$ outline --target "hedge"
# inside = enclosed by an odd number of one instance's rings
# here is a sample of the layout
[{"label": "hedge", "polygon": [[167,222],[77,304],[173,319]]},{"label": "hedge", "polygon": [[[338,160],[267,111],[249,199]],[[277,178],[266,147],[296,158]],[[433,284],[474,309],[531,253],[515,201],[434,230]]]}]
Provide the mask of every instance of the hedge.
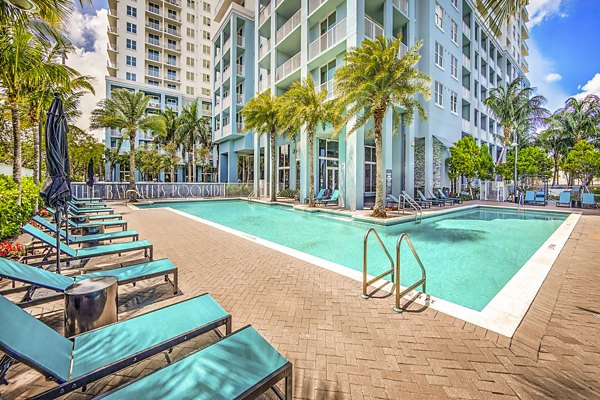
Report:
[{"label": "hedge", "polygon": [[32,178],[23,178],[22,185],[22,193],[21,206],[17,206],[18,195],[19,193],[17,184],[13,181],[11,177],[4,175],[0,175],[0,240],[13,237],[19,234],[21,226],[31,218],[35,212],[36,200],[39,199],[41,207],[42,201],[39,195],[39,188],[33,182]]}]

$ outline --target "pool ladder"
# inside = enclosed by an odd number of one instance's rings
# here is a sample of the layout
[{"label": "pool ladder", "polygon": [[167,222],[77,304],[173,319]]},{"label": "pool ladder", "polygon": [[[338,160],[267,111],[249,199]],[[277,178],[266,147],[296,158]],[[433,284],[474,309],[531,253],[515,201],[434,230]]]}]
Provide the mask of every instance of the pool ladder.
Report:
[{"label": "pool ladder", "polygon": [[[407,204],[412,207],[415,211],[415,224],[420,224],[422,220],[422,207],[411,198],[407,196],[402,193],[399,195],[402,200],[402,211],[404,215],[405,205],[406,204]],[[400,204],[398,204],[398,209],[400,209]]]},{"label": "pool ladder", "polygon": [[[391,281],[394,285],[395,297],[395,305],[392,309],[397,312],[403,312],[404,310],[400,305],[400,300],[409,293],[418,287],[422,285],[422,293],[426,293],[426,270],[407,233],[401,233],[396,242],[396,257],[395,262],[377,232],[374,228],[369,228],[365,234],[363,245],[363,290],[362,297],[367,299],[373,296],[368,293],[368,286],[382,279],[388,275],[391,275]],[[403,241],[407,243],[421,270],[421,279],[401,291],[400,279],[401,263],[400,252]],[[371,234],[373,234],[390,262],[390,269],[373,278],[368,279],[368,240]]]}]

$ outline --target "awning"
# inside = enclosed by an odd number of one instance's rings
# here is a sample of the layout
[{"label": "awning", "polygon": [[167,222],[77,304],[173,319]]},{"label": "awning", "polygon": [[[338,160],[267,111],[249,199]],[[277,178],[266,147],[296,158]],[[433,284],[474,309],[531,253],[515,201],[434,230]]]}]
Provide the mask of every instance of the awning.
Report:
[{"label": "awning", "polygon": [[432,136],[440,142],[447,148],[449,149],[453,144],[449,139],[436,135],[434,135]]}]

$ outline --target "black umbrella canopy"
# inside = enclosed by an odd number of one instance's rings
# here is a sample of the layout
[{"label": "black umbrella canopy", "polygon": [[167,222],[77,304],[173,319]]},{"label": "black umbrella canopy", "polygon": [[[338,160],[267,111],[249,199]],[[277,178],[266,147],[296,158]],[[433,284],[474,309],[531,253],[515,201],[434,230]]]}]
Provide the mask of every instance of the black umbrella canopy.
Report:
[{"label": "black umbrella canopy", "polygon": [[70,172],[68,152],[67,131],[67,122],[63,110],[62,102],[58,93],[54,93],[56,94],[48,111],[45,130],[46,150],[47,178],[41,191],[41,195],[47,205],[56,208],[63,207],[67,201],[71,199],[70,180],[69,176]]},{"label": "black umbrella canopy", "polygon": [[87,178],[86,182],[87,186],[92,187],[93,187],[94,181],[94,167],[93,160],[94,159],[90,158],[87,168]]}]

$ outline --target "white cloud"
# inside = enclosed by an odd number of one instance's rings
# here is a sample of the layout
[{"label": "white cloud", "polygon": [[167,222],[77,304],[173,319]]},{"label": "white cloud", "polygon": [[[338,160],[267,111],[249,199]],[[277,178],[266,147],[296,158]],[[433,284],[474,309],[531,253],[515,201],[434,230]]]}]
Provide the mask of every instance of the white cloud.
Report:
[{"label": "white cloud", "polygon": [[[106,9],[100,9],[90,14],[84,14],[78,11],[74,12],[65,25],[67,35],[76,48],[75,52],[69,55],[66,64],[76,69],[82,74],[95,77],[94,86],[97,95],[88,94],[81,98],[80,108],[82,116],[77,123],[79,127],[87,131],[89,127],[91,112],[95,107],[97,102],[105,97],[105,85],[106,65],[108,58],[107,49],[107,28],[108,22]],[[105,134],[101,131],[92,133],[102,140]]]},{"label": "white cloud", "polygon": [[530,29],[536,25],[540,23],[545,19],[553,15],[558,15],[562,17],[567,15],[561,12],[561,6],[567,1],[563,0],[530,0],[529,4],[527,7],[530,17],[530,21],[527,23]]},{"label": "white cloud", "polygon": [[578,89],[583,91],[575,96],[578,98],[583,98],[587,95],[592,94],[600,96],[600,72],[595,74],[596,75],[585,84]]},{"label": "white cloud", "polygon": [[559,74],[557,73],[549,73],[545,75],[544,80],[549,83],[557,82],[561,80],[562,78],[563,77]]}]

